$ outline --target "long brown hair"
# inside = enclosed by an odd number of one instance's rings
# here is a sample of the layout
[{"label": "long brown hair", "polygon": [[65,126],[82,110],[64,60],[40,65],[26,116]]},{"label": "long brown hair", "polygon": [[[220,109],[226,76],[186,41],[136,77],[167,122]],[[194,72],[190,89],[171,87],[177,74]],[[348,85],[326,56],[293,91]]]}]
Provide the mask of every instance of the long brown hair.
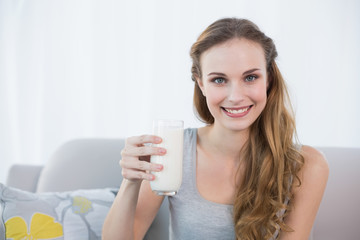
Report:
[{"label": "long brown hair", "polygon": [[190,54],[193,62],[191,71],[193,81],[195,81],[194,98],[194,106],[199,119],[208,124],[214,124],[214,118],[207,107],[206,100],[198,85],[197,80],[202,78],[200,59],[202,53],[216,45],[235,38],[243,38],[260,44],[264,50],[269,84],[267,92],[267,102],[263,111],[257,119],[251,126],[249,138],[242,149],[241,159],[245,164],[246,168],[242,181],[237,190],[234,203],[233,217],[237,239],[253,240],[258,239],[270,239],[278,231],[292,231],[282,220],[291,209],[291,205],[286,203],[292,198],[291,189],[295,178],[300,182],[298,175],[304,161],[294,140],[296,133],[295,122],[286,86],[282,76],[275,61],[277,54],[276,48],[271,38],[267,37],[254,23],[246,19],[226,18],[217,21],[210,25],[199,37],[192,47]]}]

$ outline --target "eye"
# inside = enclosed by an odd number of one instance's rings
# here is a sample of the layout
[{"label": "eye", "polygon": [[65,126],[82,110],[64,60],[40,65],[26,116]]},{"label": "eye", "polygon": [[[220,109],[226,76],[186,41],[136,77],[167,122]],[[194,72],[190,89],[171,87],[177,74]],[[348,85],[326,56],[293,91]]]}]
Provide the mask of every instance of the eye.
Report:
[{"label": "eye", "polygon": [[253,75],[250,75],[246,77],[245,80],[247,82],[251,82],[257,79],[257,76]]},{"label": "eye", "polygon": [[217,84],[221,84],[225,83],[225,79],[223,78],[215,78],[211,81]]}]

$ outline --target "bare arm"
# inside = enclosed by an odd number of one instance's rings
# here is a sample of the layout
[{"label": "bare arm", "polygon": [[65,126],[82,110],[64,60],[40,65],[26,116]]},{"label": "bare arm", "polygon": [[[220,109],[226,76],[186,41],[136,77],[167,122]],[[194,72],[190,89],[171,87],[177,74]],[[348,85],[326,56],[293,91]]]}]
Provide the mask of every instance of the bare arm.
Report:
[{"label": "bare arm", "polygon": [[280,236],[280,240],[304,240],[308,239],[325,189],[328,177],[329,171],[328,165],[323,155],[313,148],[306,146],[304,146],[302,150],[305,162],[299,176],[301,181],[301,186],[294,189],[293,208],[285,220],[285,223],[291,227],[294,231],[292,232],[282,232]]},{"label": "bare arm", "polygon": [[145,135],[143,136],[130,138],[126,141],[126,145],[121,154],[123,159],[119,162],[122,167],[122,174],[124,178],[118,193],[110,210],[105,220],[103,227],[102,238],[105,240],[127,239],[125,240],[142,239],[154,218],[161,205],[163,198],[152,193],[149,182],[154,179],[154,176],[146,171],[162,171],[162,165],[149,163],[150,155],[161,155],[165,154],[164,149],[143,145],[146,143],[158,143],[162,141],[154,136]]},{"label": "bare arm", "polygon": [[162,202],[164,198],[163,196],[159,196],[153,193],[151,189],[149,181],[143,181],[140,191],[137,208],[136,210],[134,224],[134,239],[138,240],[142,240],[154,219],[161,206]]}]

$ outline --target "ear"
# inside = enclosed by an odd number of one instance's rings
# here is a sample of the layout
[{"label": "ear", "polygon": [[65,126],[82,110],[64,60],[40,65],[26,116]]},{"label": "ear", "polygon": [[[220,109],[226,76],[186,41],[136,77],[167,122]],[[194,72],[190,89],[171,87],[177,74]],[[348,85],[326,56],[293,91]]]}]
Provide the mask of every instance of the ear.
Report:
[{"label": "ear", "polygon": [[203,95],[204,97],[205,95],[204,86],[202,80],[198,77],[196,77],[196,81]]}]

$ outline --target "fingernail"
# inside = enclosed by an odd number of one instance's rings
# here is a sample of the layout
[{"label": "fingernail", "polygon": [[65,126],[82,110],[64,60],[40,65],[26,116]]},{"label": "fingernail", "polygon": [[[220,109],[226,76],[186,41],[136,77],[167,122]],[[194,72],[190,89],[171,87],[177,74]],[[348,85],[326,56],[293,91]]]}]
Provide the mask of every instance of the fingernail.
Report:
[{"label": "fingernail", "polygon": [[160,153],[165,153],[167,151],[165,149],[161,148],[159,148],[158,151]]},{"label": "fingernail", "polygon": [[163,140],[159,137],[156,137],[155,139],[156,143],[159,143]]},{"label": "fingernail", "polygon": [[161,165],[157,165],[156,168],[158,170],[162,170],[163,168],[163,166]]}]

